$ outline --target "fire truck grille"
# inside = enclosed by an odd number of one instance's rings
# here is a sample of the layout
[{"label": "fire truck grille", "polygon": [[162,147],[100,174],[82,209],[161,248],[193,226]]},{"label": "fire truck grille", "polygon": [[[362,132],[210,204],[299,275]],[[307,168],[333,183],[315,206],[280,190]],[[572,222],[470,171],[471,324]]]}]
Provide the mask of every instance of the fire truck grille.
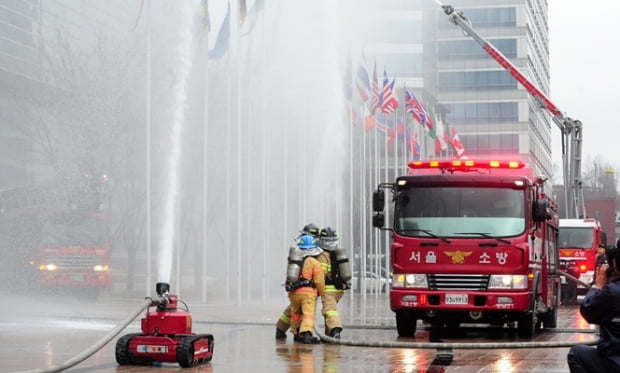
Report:
[{"label": "fire truck grille", "polygon": [[62,268],[89,268],[93,266],[93,265],[102,264],[102,258],[97,256],[59,256],[55,257],[51,257],[47,260],[52,263],[53,263]]},{"label": "fire truck grille", "polygon": [[463,290],[486,291],[488,286],[490,275],[476,274],[471,275],[455,274],[428,274],[429,289],[434,290]]}]

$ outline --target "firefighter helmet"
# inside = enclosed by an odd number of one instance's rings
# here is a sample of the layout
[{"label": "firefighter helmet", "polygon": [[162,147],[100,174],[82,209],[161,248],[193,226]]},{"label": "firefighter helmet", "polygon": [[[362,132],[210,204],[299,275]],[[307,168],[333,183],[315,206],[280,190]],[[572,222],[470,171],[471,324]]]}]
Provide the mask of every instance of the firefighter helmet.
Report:
[{"label": "firefighter helmet", "polygon": [[335,248],[338,244],[338,236],[336,231],[330,227],[326,227],[322,229],[321,230],[319,235],[321,242],[321,246],[325,248]]},{"label": "firefighter helmet", "polygon": [[311,223],[304,226],[301,231],[302,234],[310,235],[314,237],[318,237],[319,235],[319,227],[314,224]]},{"label": "firefighter helmet", "polygon": [[298,242],[298,247],[303,250],[306,249],[310,249],[315,248],[318,246],[316,238],[310,235],[305,234],[300,237],[300,238]]}]

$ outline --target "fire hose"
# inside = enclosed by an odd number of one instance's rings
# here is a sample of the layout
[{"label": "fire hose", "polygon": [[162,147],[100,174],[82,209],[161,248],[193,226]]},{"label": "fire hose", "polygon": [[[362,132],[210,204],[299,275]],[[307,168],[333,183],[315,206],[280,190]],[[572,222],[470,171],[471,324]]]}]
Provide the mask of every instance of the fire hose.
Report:
[{"label": "fire hose", "polygon": [[[320,332],[315,328],[316,335],[323,341],[331,343],[353,346],[376,347],[401,348],[428,349],[436,349],[440,351],[455,349],[499,349],[528,348],[554,348],[571,347],[577,344],[590,345],[597,345],[598,339],[577,342],[569,341],[520,342],[494,343],[461,343],[427,342],[409,342],[357,341],[337,339],[327,336]],[[590,288],[590,284],[586,284],[575,277],[557,269],[556,274],[563,276],[570,280],[582,285],[587,288]],[[549,331],[558,332],[585,333],[592,333],[596,331],[589,329],[569,329],[563,330],[549,329]]]},{"label": "fire hose", "polygon": [[94,354],[102,348],[121,332],[124,329],[146,309],[150,306],[161,301],[162,300],[154,300],[147,297],[134,312],[131,313],[121,322],[107,334],[100,339],[94,344],[77,355],[61,364],[48,367],[48,368],[16,372],[14,373],[56,373],[70,368],[82,362]]},{"label": "fire hose", "polygon": [[[552,348],[571,347],[577,344],[590,345],[595,345],[599,339],[595,339],[584,341],[557,341],[531,342],[516,342],[494,343],[481,342],[481,343],[466,343],[461,342],[457,343],[435,342],[417,342],[393,341],[389,342],[383,341],[366,341],[337,339],[327,336],[320,332],[315,328],[316,335],[323,341],[331,343],[351,346],[370,347],[397,348],[430,349],[436,349],[439,351],[450,349],[513,349],[518,348],[522,349],[527,348]],[[589,333],[593,333],[593,330],[582,330],[576,329],[569,332]]]}]

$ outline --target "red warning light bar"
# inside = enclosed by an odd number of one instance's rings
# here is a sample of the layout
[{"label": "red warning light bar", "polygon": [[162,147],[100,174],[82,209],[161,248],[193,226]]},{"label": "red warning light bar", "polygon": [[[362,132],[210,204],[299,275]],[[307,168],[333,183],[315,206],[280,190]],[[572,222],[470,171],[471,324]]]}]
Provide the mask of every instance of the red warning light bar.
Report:
[{"label": "red warning light bar", "polygon": [[490,160],[472,160],[469,159],[465,160],[439,160],[417,161],[412,161],[407,165],[412,169],[427,169],[431,168],[448,169],[464,169],[475,168],[482,169],[486,168],[489,169],[493,168],[506,169],[519,169],[525,167],[525,165],[522,161]]}]

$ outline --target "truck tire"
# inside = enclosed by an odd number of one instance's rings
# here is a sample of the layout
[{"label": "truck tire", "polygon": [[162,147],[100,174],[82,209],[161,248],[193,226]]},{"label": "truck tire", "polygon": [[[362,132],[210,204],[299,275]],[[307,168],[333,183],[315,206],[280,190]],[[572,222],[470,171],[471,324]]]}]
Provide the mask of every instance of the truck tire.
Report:
[{"label": "truck tire", "polygon": [[532,339],[534,336],[537,322],[535,312],[531,311],[522,316],[518,321],[518,334],[519,338],[528,339]]},{"label": "truck tire", "polygon": [[554,307],[554,308],[547,311],[544,315],[542,322],[545,329],[555,329],[557,326],[557,307]]},{"label": "truck tire", "polygon": [[415,334],[417,320],[412,312],[403,310],[396,310],[396,324],[397,330],[399,337],[413,337]]}]

